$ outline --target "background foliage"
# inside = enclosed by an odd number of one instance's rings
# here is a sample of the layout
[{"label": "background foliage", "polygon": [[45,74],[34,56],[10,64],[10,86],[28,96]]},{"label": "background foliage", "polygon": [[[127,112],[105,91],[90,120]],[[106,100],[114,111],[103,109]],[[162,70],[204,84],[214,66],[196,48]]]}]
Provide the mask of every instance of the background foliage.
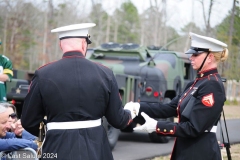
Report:
[{"label": "background foliage", "polygon": [[[92,0],[88,2],[84,0],[63,0],[59,1],[55,0],[0,0],[0,36],[2,43],[1,52],[10,58],[13,62],[14,68],[23,70],[34,71],[40,66],[44,64],[61,58],[62,54],[59,48],[59,43],[57,35],[50,32],[54,28],[66,25],[85,22],[93,22],[98,25],[90,30],[91,36],[93,43],[89,47],[93,48],[105,42],[132,43],[137,43],[143,45],[148,45],[163,46],[168,49],[184,52],[189,46],[188,32],[192,32],[216,38],[228,44],[229,52],[229,59],[220,65],[219,70],[222,75],[230,79],[240,80],[240,8],[237,0],[228,1],[233,3],[233,7],[222,21],[217,26],[211,27],[211,19],[213,7],[217,2],[213,0],[198,0],[194,3],[199,3],[206,7],[198,8],[203,10],[204,28],[200,27],[192,21],[184,26],[179,32],[173,27],[167,25],[169,11],[165,9],[167,4],[166,0],[149,0],[151,6],[140,14],[137,7],[129,0],[119,1],[115,3],[121,3],[119,7],[104,9],[101,0]],[[84,6],[91,3],[90,10],[80,6]]]}]

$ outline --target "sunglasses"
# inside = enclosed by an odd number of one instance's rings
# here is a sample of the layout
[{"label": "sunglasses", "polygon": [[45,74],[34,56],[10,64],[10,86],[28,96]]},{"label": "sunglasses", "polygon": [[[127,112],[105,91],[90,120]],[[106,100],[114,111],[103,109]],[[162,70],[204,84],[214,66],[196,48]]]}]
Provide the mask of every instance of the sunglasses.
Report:
[{"label": "sunglasses", "polygon": [[197,57],[201,54],[192,54],[192,57]]},{"label": "sunglasses", "polygon": [[13,119],[17,118],[17,114],[15,113],[13,113],[8,116],[11,117]]}]

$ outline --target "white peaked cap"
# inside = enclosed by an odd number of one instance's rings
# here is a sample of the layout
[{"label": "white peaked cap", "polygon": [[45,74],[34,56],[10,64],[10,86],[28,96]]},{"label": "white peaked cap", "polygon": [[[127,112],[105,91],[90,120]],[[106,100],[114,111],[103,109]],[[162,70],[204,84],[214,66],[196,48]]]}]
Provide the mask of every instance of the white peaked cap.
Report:
[{"label": "white peaked cap", "polygon": [[52,33],[58,33],[59,35],[59,39],[66,37],[86,37],[90,36],[88,34],[88,29],[97,25],[94,23],[82,23],[80,24],[75,24],[61,27],[51,30]]},{"label": "white peaked cap", "polygon": [[223,51],[223,49],[227,47],[227,44],[224,43],[220,41],[213,38],[208,37],[199,35],[191,32],[189,33],[191,40],[191,47],[198,48],[210,49],[209,50],[209,51],[214,52],[219,52]]}]

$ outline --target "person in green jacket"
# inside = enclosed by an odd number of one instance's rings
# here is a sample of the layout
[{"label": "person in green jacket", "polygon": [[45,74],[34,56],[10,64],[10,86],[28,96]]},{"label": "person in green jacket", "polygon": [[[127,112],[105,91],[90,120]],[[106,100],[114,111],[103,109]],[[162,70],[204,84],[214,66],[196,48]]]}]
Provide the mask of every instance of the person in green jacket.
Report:
[{"label": "person in green jacket", "polygon": [[[12,63],[10,59],[4,55],[1,55],[0,53],[0,102],[3,101],[7,101],[6,94],[6,81],[11,81],[11,80],[13,76],[13,72]],[[1,41],[0,44],[1,46]]]}]

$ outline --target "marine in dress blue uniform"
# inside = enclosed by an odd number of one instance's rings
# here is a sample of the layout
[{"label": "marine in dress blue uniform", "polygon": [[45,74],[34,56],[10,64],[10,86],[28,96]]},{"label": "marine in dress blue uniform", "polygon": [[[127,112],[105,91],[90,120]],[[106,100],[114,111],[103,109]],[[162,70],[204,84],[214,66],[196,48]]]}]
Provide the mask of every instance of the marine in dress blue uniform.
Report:
[{"label": "marine in dress blue uniform", "polygon": [[[123,109],[117,83],[113,73],[110,69],[102,65],[94,63],[85,58],[85,54],[77,50],[71,50],[64,53],[61,59],[57,61],[41,67],[36,71],[31,83],[29,91],[25,99],[21,120],[24,128],[31,133],[37,136],[39,124],[43,119],[46,114],[47,118],[47,133],[42,147],[42,159],[76,160],[109,160],[113,159],[106,132],[101,122],[101,118],[105,116],[109,123],[114,127],[120,129],[125,128],[131,121],[131,115],[129,111]],[[87,43],[90,43],[88,32],[88,28],[95,26],[95,24],[89,23],[85,23],[61,27],[51,31],[59,33],[61,49],[63,47],[61,42],[67,39],[86,39]]]},{"label": "marine in dress blue uniform", "polygon": [[[141,102],[138,116],[143,116],[146,121],[144,125],[135,128],[135,130],[145,130],[150,133],[154,131],[163,136],[171,136],[176,137],[174,146],[170,160],[221,160],[221,153],[216,136],[217,124],[221,114],[225,100],[226,100],[224,87],[220,76],[216,67],[208,67],[210,64],[210,60],[215,61],[217,56],[223,60],[227,57],[228,53],[226,44],[212,38],[190,33],[191,43],[191,47],[185,54],[192,54],[190,59],[191,61],[198,56],[202,56],[204,57],[200,67],[194,68],[198,70],[196,79],[188,84],[184,90],[184,92],[177,96],[168,104],[158,103],[149,103]],[[151,118],[167,118],[174,116],[178,117],[178,123],[163,121],[157,121]],[[128,105],[134,106],[139,105],[136,101],[134,104],[129,103]],[[191,65],[195,65],[193,61]]]}]

